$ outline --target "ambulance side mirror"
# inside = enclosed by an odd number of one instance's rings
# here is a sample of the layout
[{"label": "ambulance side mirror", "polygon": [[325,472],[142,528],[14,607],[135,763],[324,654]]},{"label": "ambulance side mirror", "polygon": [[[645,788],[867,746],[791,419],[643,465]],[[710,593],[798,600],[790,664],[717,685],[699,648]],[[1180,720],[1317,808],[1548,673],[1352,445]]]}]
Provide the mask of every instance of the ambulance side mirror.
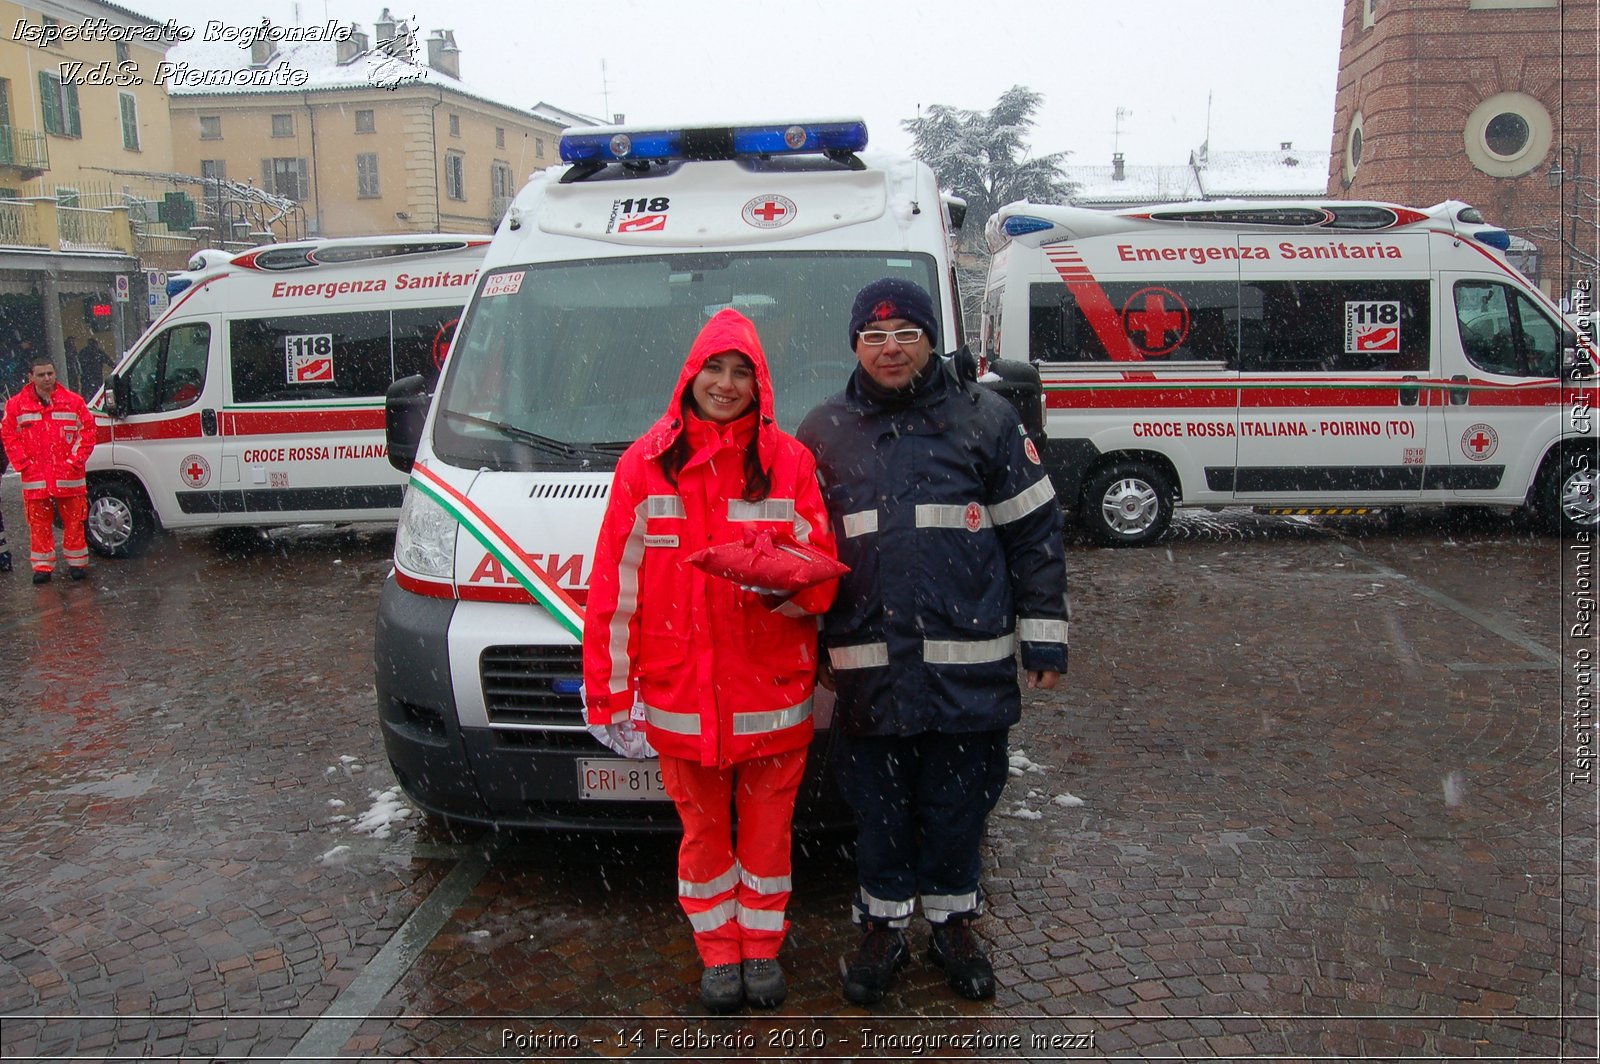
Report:
[{"label": "ambulance side mirror", "polygon": [[1584,381],[1592,379],[1595,375],[1595,368],[1580,348],[1574,346],[1565,348],[1562,355],[1562,374],[1564,378],[1577,381]]},{"label": "ambulance side mirror", "polygon": [[419,374],[398,379],[387,389],[385,401],[386,444],[388,460],[399,471],[409,473],[413,466],[431,399],[425,378]]},{"label": "ambulance side mirror", "polygon": [[102,406],[106,413],[114,417],[124,417],[129,407],[130,385],[120,374],[113,374],[106,383]]}]

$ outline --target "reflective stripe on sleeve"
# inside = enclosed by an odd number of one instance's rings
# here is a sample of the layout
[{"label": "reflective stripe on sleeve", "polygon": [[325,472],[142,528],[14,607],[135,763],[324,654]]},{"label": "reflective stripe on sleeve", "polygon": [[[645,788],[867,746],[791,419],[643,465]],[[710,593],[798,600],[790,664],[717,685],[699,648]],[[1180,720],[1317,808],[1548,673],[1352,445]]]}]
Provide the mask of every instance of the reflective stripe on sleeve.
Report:
[{"label": "reflective stripe on sleeve", "polygon": [[46,482],[42,480],[36,481],[22,481],[20,485],[21,489],[25,491],[42,489],[46,487]]},{"label": "reflective stripe on sleeve", "polygon": [[831,647],[828,651],[830,662],[835,670],[845,670],[888,666],[888,650],[886,642],[879,642],[845,647]]},{"label": "reflective stripe on sleeve", "polygon": [[785,918],[783,910],[765,910],[740,907],[738,921],[742,927],[759,931],[783,931]]},{"label": "reflective stripe on sleeve", "polygon": [[677,734],[697,736],[701,734],[700,714],[673,712],[647,705],[645,707],[647,721],[654,726]]},{"label": "reflective stripe on sleeve", "polygon": [[739,866],[736,861],[723,873],[707,881],[678,880],[678,897],[705,899],[713,898],[731,889],[740,878]]},{"label": "reflective stripe on sleeve", "polygon": [[1029,618],[1022,618],[1018,620],[1017,631],[1018,637],[1025,642],[1050,642],[1064,644],[1068,642],[1068,622],[1064,620]]},{"label": "reflective stripe on sleeve", "polygon": [[812,709],[812,701],[809,697],[802,703],[781,710],[754,712],[734,712],[733,717],[733,734],[738,735],[753,735],[779,731],[798,724],[810,717]]},{"label": "reflective stripe on sleeve", "polygon": [[17,422],[18,427],[42,420],[42,414],[35,412],[20,413],[17,417]]},{"label": "reflective stripe on sleeve", "polygon": [[686,518],[686,513],[682,497],[675,495],[656,495],[645,497],[646,516],[654,518]]},{"label": "reflective stripe on sleeve", "polygon": [[693,931],[701,933],[712,931],[723,926],[735,917],[738,910],[737,903],[731,899],[703,912],[687,914]]},{"label": "reflective stripe on sleeve", "polygon": [[866,510],[843,515],[840,520],[845,538],[854,538],[865,534],[878,532],[879,516],[877,510]]},{"label": "reflective stripe on sleeve", "polygon": [[1016,639],[1014,633],[997,638],[977,641],[939,640],[924,640],[924,660],[931,664],[975,664],[999,661],[1011,656],[1015,651]]},{"label": "reflective stripe on sleeve", "polygon": [[[964,504],[918,504],[915,509],[915,523],[917,528],[943,528],[968,529],[967,520],[968,506]],[[994,523],[987,508],[979,507],[980,519],[979,528],[990,527]]]},{"label": "reflective stripe on sleeve", "polygon": [[754,502],[739,499],[730,499],[728,505],[728,521],[733,522],[766,521],[793,521],[795,516],[795,503],[794,499],[776,498],[767,499]]},{"label": "reflective stripe on sleeve", "polygon": [[1012,498],[992,505],[988,510],[996,524],[1004,524],[1020,519],[1055,498],[1055,492],[1050,479],[1046,476]]},{"label": "reflective stripe on sleeve", "polygon": [[751,890],[761,894],[774,894],[792,891],[792,876],[759,877],[740,866],[738,873],[740,881]]},{"label": "reflective stripe on sleeve", "polygon": [[612,615],[607,636],[607,649],[609,653],[609,674],[606,689],[613,692],[627,691],[630,682],[629,633],[631,619],[636,611],[638,602],[639,576],[645,549],[646,521],[644,513],[652,499],[636,507],[634,523],[623,545],[618,565],[618,587],[616,608]]},{"label": "reflective stripe on sleeve", "polygon": [[86,486],[86,478],[78,478],[69,480],[64,479],[57,481],[57,488],[73,488]]}]

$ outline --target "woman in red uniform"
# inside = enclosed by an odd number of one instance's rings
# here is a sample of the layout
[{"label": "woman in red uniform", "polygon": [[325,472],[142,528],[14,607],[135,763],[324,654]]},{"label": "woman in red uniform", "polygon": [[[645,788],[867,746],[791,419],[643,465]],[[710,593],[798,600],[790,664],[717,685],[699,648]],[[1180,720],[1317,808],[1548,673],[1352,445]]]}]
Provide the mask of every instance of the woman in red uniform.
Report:
[{"label": "woman in red uniform", "polygon": [[745,540],[747,530],[767,530],[834,555],[834,545],[810,453],[776,425],[771,377],[755,328],[745,316],[727,308],[709,320],[692,346],[664,416],[620,458],[595,554],[585,621],[584,680],[590,722],[628,731],[637,721],[660,757],[663,780],[683,822],[677,888],[703,963],[701,1001],[711,1011],[731,1011],[742,1003],[775,1008],[787,993],[778,955],[788,925],[783,913],[791,890],[791,820],[813,727],[811,701],[816,674],[817,616],[831,605],[835,580],[779,598],[703,572],[686,559],[701,548]]}]

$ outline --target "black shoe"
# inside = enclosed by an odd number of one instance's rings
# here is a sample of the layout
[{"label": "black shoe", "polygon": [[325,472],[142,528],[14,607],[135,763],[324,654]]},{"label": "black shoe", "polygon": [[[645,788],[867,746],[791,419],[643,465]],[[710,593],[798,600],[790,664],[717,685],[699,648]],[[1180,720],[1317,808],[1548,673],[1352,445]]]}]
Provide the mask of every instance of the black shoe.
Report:
[{"label": "black shoe", "polygon": [[12,558],[9,552],[0,552],[0,572],[11,572],[13,568]]},{"label": "black shoe", "polygon": [[50,582],[52,575],[50,571],[35,571],[32,576],[32,584],[39,585]]},{"label": "black shoe", "polygon": [[929,959],[945,971],[949,985],[962,996],[974,1000],[986,1000],[994,997],[996,991],[993,969],[984,949],[972,932],[968,920],[952,919],[944,923],[933,925],[930,941]]},{"label": "black shoe", "polygon": [[777,959],[745,959],[742,963],[742,975],[745,1000],[752,1006],[760,1008],[775,1008],[782,1004],[786,996],[786,984],[783,971]]},{"label": "black shoe", "polygon": [[870,1005],[883,998],[898,971],[906,965],[909,959],[909,951],[901,930],[879,923],[869,923],[857,953],[846,963],[841,957],[841,969],[843,977],[843,992],[847,1001],[859,1005]]},{"label": "black shoe", "polygon": [[80,581],[86,578],[87,572],[85,567],[78,567],[74,566],[69,568],[68,572],[69,578],[73,581]]},{"label": "black shoe", "polygon": [[707,967],[702,974],[701,985],[701,1002],[706,1011],[716,1013],[726,1013],[738,1009],[744,1003],[744,991],[740,965],[735,963]]}]

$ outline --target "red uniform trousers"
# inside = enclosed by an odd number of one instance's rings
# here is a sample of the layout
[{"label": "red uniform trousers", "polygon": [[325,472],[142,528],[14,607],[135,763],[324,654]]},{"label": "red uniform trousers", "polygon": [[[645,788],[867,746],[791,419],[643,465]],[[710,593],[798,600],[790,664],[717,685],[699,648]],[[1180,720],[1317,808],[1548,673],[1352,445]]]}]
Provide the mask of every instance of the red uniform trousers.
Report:
[{"label": "red uniform trousers", "polygon": [[776,755],[739,762],[727,769],[703,766],[695,761],[662,755],[660,759],[664,786],[674,801],[684,827],[678,867],[679,900],[690,921],[703,964],[708,967],[759,958],[776,958],[789,926],[784,914],[791,889],[791,824],[808,750],[802,748]]},{"label": "red uniform trousers", "polygon": [[58,508],[63,528],[63,554],[69,566],[75,568],[87,568],[89,555],[86,540],[87,496],[71,496],[25,500],[25,512],[30,532],[30,545],[32,569],[36,572],[51,572],[56,561],[54,518]]}]

